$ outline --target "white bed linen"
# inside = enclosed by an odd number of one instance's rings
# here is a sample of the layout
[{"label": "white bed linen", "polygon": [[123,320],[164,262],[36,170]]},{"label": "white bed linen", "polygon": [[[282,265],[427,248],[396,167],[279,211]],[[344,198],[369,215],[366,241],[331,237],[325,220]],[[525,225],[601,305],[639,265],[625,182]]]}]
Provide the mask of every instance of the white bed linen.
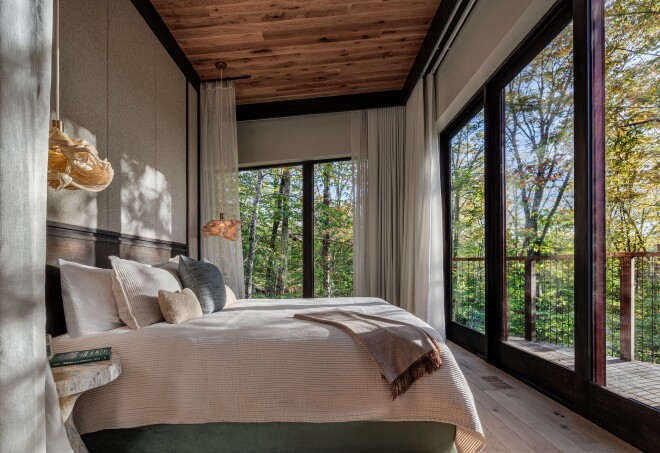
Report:
[{"label": "white bed linen", "polygon": [[336,298],[332,299],[243,300],[226,309],[179,325],[160,323],[135,330],[124,328],[72,338],[67,335],[54,338],[54,350],[58,352],[109,346],[121,355],[122,373],[114,382],[83,394],[77,402],[74,413],[76,427],[82,433],[155,424],[193,424],[215,422],[273,422],[420,421],[437,421],[456,425],[458,451],[471,452],[480,450],[484,442],[483,433],[469,387],[449,349],[442,343],[442,365],[439,370],[418,380],[404,395],[392,401],[388,384],[381,377],[379,369],[363,347],[338,328],[294,319],[292,315],[337,308],[393,318],[420,326],[441,342],[440,335],[430,326],[407,312],[380,299],[370,298]]}]

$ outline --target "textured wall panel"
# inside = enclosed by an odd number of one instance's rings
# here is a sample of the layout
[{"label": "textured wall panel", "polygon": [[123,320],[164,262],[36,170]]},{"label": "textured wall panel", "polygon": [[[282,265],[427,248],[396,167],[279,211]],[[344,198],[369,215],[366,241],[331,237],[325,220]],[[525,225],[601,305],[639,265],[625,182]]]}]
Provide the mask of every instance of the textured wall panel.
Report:
[{"label": "textured wall panel", "polygon": [[183,75],[129,0],[61,0],[61,116],[65,123],[66,132],[86,139],[95,145],[102,157],[107,157],[115,170],[115,179],[108,189],[97,194],[78,191],[48,192],[48,220],[57,222],[185,243],[187,226],[186,195],[186,81]]},{"label": "textured wall panel", "polygon": [[198,137],[197,133],[198,129],[197,113],[198,103],[198,93],[189,83],[187,87],[188,93],[188,182],[189,187],[188,210],[188,236],[189,252],[190,256],[196,259],[198,258],[199,236],[199,212],[198,208],[199,196],[198,173]]},{"label": "textured wall panel", "polygon": [[157,43],[156,50],[156,162],[158,190],[161,195],[160,204],[156,213],[156,238],[173,240],[182,243],[186,242],[186,89],[186,79],[162,46]]},{"label": "textured wall panel", "polygon": [[108,190],[109,198],[108,224],[111,230],[133,235],[156,237],[157,214],[164,199],[158,190],[159,180],[155,166],[156,151],[155,100],[155,72],[156,38],[129,0],[114,0],[109,10],[108,35],[108,140],[109,155],[115,168],[115,180]]},{"label": "textured wall panel", "polygon": [[[61,0],[60,55],[61,118],[64,122],[65,132],[71,136],[85,139],[94,145],[103,159],[107,156],[107,5],[105,1]],[[107,192],[94,193],[64,190],[59,192],[49,189],[48,198],[48,220],[94,228],[107,229]],[[52,117],[54,118],[55,99],[54,78],[51,94]]]}]

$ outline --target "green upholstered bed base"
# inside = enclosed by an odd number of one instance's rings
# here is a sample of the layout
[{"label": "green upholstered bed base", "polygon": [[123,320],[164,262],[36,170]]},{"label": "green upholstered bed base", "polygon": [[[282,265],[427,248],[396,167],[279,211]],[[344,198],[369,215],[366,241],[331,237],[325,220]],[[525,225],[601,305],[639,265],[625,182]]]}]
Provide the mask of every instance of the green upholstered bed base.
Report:
[{"label": "green upholstered bed base", "polygon": [[128,429],[105,430],[81,436],[90,453],[113,452],[159,453],[174,452],[194,453],[199,452],[285,452],[289,453],[304,452],[413,452],[456,453],[454,425],[434,422],[355,422],[333,423],[295,423],[276,422],[272,423],[215,423],[191,425],[154,425]]}]

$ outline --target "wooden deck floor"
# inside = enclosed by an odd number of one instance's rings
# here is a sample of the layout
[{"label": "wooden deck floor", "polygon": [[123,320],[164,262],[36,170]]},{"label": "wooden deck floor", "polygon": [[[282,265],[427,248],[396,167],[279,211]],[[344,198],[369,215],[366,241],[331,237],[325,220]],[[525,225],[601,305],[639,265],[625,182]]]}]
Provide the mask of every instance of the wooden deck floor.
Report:
[{"label": "wooden deck floor", "polygon": [[[608,358],[606,372],[606,389],[621,395],[638,401],[654,408],[660,410],[660,365],[636,361],[623,361],[617,358]],[[520,338],[510,338],[507,343],[515,347],[519,348],[570,369],[574,369],[573,348],[563,348],[553,345],[528,341]]]},{"label": "wooden deck floor", "polygon": [[515,453],[536,452],[540,453],[633,452],[640,451],[625,442],[515,379],[454,344],[448,344],[467,380],[474,395],[487,443],[484,452]]}]

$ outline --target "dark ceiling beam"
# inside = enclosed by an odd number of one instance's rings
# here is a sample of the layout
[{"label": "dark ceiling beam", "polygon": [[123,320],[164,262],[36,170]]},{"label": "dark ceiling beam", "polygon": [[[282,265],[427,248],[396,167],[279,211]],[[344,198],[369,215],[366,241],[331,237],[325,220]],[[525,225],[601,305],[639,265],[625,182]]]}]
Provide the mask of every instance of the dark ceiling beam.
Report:
[{"label": "dark ceiling beam", "polygon": [[200,78],[193,66],[164,22],[153,5],[149,0],[130,0],[155,35],[182,72],[190,84],[199,92]]},{"label": "dark ceiling beam", "polygon": [[404,93],[400,90],[390,91],[315,98],[311,99],[293,100],[237,105],[237,120],[241,121],[301,115],[317,114],[366,109],[387,107],[404,105]]}]

